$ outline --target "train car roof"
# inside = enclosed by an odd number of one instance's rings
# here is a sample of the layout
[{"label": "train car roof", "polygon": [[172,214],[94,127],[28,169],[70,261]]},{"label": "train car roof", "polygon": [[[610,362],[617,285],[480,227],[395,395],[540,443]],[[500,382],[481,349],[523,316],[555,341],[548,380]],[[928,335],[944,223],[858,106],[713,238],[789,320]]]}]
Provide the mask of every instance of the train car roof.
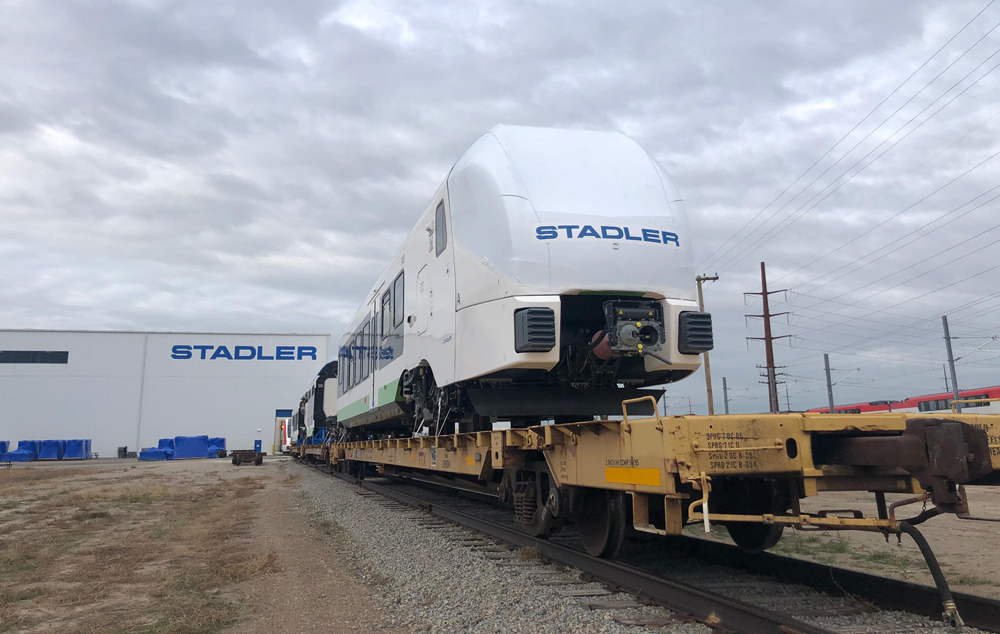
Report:
[{"label": "train car roof", "polygon": [[680,196],[668,178],[650,157],[635,141],[618,132],[544,128],[527,126],[497,125],[477,140],[456,164],[451,174],[460,173],[474,164],[477,169],[491,172],[501,196],[518,196],[529,200],[536,212],[559,212],[603,216],[625,213],[631,216],[662,215],[666,203],[681,200]]},{"label": "train car roof", "polygon": [[[467,260],[456,268],[457,291],[464,306],[518,294],[561,294],[595,290],[648,293],[653,296],[689,299],[695,298],[691,234],[682,199],[664,170],[634,141],[621,133],[498,125],[478,139],[454,166],[447,180],[454,244]],[[500,277],[503,284],[488,287],[479,281],[489,276]],[[487,268],[479,278],[470,268],[474,262]]]}]

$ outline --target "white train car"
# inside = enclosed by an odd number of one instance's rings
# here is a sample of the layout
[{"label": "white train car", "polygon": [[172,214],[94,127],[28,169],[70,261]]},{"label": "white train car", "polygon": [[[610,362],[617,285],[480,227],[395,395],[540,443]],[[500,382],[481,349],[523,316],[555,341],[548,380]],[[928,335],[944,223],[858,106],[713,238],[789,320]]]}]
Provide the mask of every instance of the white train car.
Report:
[{"label": "white train car", "polygon": [[313,435],[318,428],[332,429],[337,419],[337,385],[338,361],[331,361],[321,369],[300,401],[299,406],[293,414],[291,436],[291,444],[300,444]]},{"label": "white train car", "polygon": [[621,400],[649,392],[637,388],[677,381],[698,369],[701,353],[712,348],[711,317],[698,311],[689,231],[682,199],[665,173],[632,139],[618,133],[498,126],[477,140],[455,165],[370,292],[340,341],[338,393],[340,422],[348,429],[446,432],[488,429],[490,421],[507,420],[516,425],[548,419],[567,420],[621,412]]}]

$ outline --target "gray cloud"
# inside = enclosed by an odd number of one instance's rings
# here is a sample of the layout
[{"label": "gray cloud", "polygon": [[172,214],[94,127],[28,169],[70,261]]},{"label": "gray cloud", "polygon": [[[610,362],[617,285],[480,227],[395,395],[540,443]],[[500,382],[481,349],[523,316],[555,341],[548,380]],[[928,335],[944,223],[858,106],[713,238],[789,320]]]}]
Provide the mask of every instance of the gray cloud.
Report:
[{"label": "gray cloud", "polygon": [[[405,2],[147,2],[0,3],[0,263],[9,281],[0,287],[0,325],[6,327],[252,330],[339,332],[454,161],[483,132],[498,123],[622,130],[640,142],[673,174],[689,205],[700,262],[785,188],[981,8],[981,3],[891,2],[799,3]],[[767,260],[776,287],[796,290],[785,308],[796,313],[777,331],[798,336],[777,358],[786,365],[793,408],[823,404],[821,351],[830,351],[848,379],[838,386],[838,399],[860,401],[926,392],[941,387],[939,314],[953,311],[957,335],[982,337],[998,330],[991,302],[963,306],[998,290],[992,274],[957,282],[994,265],[999,230],[956,245],[1000,222],[991,203],[867,267],[865,256],[984,192],[997,181],[992,161],[865,237],[858,236],[997,151],[996,82],[992,73],[822,201],[805,202],[1000,46],[992,34],[813,186],[777,213],[757,236],[798,211],[816,207],[754,250],[703,263],[724,276],[706,292],[718,328],[713,373],[731,379],[735,408],[752,412],[767,404],[754,367],[764,355],[743,338],[759,335],[759,325],[744,326],[742,293],[759,287],[758,261]],[[993,7],[764,215],[765,219],[1000,20]],[[962,384],[994,384],[998,355],[987,348],[961,361]],[[700,377],[670,388],[686,409],[687,395],[699,409],[706,401]],[[993,65],[989,63],[856,168],[861,167]],[[843,264],[851,274],[817,288]],[[960,352],[986,340],[961,339]],[[797,271],[837,246],[843,249]],[[895,308],[891,305],[946,287]]]}]

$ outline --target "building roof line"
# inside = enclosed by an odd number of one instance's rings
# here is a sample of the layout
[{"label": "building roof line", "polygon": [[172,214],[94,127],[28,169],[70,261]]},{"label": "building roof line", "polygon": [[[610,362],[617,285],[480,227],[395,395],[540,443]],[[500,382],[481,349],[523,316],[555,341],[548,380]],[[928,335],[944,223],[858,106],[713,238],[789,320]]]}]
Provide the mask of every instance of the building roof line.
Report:
[{"label": "building roof line", "polygon": [[0,328],[0,333],[52,333],[117,334],[145,334],[168,335],[184,335],[257,336],[289,336],[312,337],[331,337],[332,333],[284,333],[272,332],[268,333],[254,332],[212,332],[190,331],[150,331],[128,330],[94,330],[72,329],[6,329]]}]

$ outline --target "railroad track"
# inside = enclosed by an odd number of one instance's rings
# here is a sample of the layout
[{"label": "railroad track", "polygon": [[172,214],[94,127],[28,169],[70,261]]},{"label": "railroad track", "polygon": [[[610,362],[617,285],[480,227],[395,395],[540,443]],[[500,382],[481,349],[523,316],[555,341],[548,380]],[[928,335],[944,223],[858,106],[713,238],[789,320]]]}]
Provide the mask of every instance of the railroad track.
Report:
[{"label": "railroad track", "polygon": [[[330,473],[359,486],[369,496],[382,496],[392,508],[419,508],[440,519],[424,522],[429,529],[443,531],[452,538],[455,525],[485,534],[510,546],[534,548],[542,560],[577,570],[619,592],[624,591],[725,632],[800,634],[903,634],[911,631],[932,634],[957,631],[936,620],[879,623],[877,609],[898,610],[924,616],[940,616],[939,597],[934,588],[773,554],[752,555],[727,544],[683,537],[648,543],[615,561],[592,557],[575,547],[572,534],[543,539],[526,534],[489,504],[443,492],[440,487],[426,488],[426,483],[360,480],[338,473]],[[954,596],[967,626],[1000,633],[1000,601],[959,593]],[[526,565],[510,560],[511,554],[495,553],[491,557],[509,566]],[[591,596],[588,590],[576,595],[571,589],[562,592],[567,596]],[[554,579],[543,584],[571,583]],[[640,622],[635,625],[663,625],[655,622]],[[331,472],[315,464],[318,471]]]}]

